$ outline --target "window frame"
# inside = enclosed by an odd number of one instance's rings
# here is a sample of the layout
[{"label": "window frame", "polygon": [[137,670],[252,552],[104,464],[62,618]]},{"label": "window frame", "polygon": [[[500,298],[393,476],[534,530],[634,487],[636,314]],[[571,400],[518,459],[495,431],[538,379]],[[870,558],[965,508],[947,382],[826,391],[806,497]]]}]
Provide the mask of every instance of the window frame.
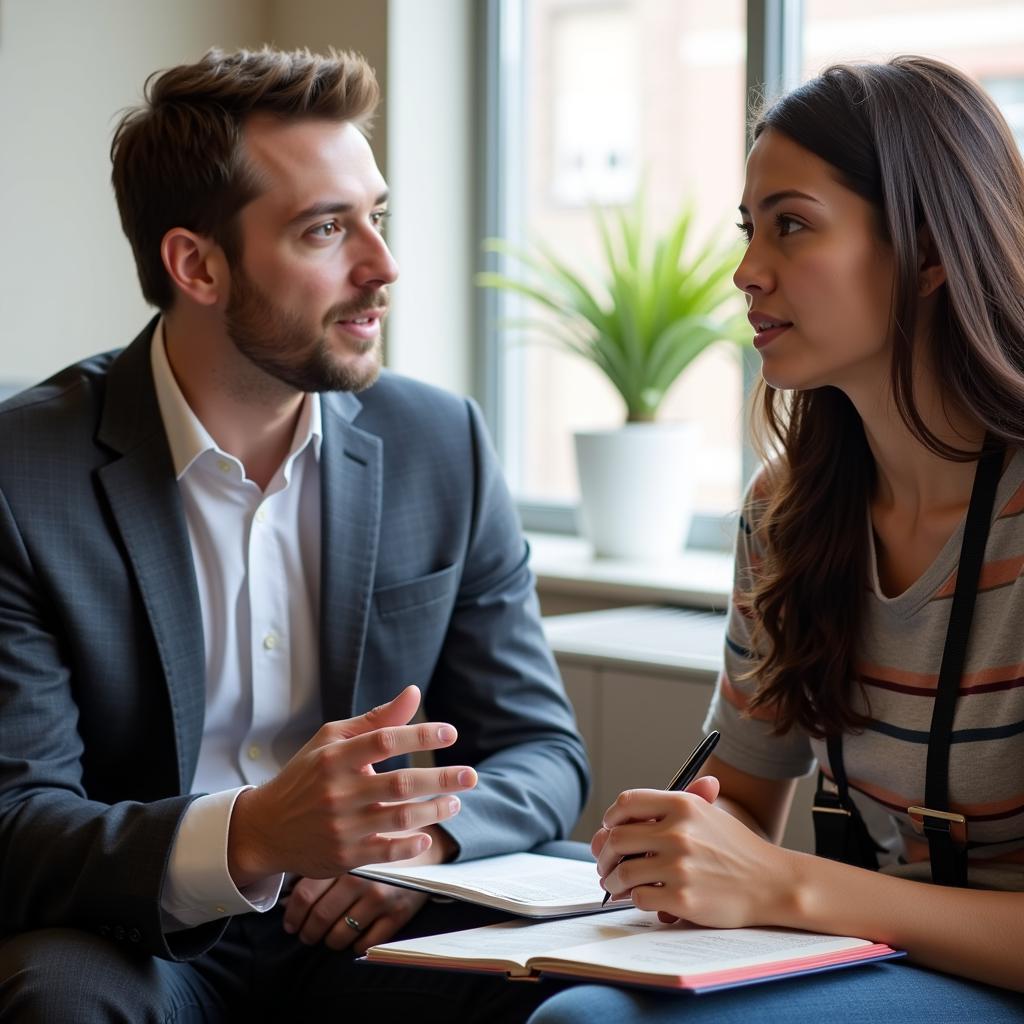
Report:
[{"label": "window frame", "polygon": [[[500,237],[522,244],[523,133],[525,101],[525,77],[522,60],[527,0],[485,0],[478,9],[477,52],[478,137],[483,141],[477,166],[478,193],[477,238]],[[799,84],[802,62],[803,0],[747,0],[746,121],[762,102]],[[510,381],[502,321],[508,319],[508,294],[497,290],[477,288],[474,319],[479,341],[474,376],[475,390],[503,466],[509,467],[519,461],[518,432],[508,428],[507,393],[518,382]],[[561,534],[576,534],[576,507],[568,504],[516,501],[525,530]],[[726,517],[697,510],[687,545],[691,548],[729,550],[734,532]],[[751,348],[744,351],[743,372],[744,420],[747,400],[760,369],[755,351]],[[758,464],[743,423],[742,478],[748,480]]]}]

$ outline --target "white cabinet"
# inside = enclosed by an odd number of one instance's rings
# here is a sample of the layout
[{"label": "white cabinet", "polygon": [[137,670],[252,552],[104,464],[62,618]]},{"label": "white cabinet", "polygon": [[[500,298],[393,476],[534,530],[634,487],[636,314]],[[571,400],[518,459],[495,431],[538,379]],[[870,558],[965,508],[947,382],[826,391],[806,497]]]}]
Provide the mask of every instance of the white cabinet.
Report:
[{"label": "white cabinet", "polygon": [[[546,617],[544,628],[561,670],[591,760],[593,781],[591,796],[572,838],[588,841],[599,824],[602,813],[623,788],[664,786],[702,736],[702,725],[721,665],[725,615],[667,607],[643,606]],[[814,786],[814,775],[800,781],[783,843],[789,848],[813,851],[813,830],[810,810]]]}]

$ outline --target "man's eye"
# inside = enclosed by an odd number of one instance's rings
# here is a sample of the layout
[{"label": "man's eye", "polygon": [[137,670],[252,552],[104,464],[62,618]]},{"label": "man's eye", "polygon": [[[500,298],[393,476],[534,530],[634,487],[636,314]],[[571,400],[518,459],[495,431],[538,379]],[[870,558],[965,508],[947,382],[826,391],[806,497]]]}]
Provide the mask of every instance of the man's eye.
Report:
[{"label": "man's eye", "polygon": [[328,238],[332,237],[340,231],[340,227],[334,220],[317,226],[311,229],[310,233],[315,236],[322,238]]},{"label": "man's eye", "polygon": [[374,225],[379,231],[383,231],[390,216],[390,212],[386,210],[380,210],[371,214],[371,220]]}]

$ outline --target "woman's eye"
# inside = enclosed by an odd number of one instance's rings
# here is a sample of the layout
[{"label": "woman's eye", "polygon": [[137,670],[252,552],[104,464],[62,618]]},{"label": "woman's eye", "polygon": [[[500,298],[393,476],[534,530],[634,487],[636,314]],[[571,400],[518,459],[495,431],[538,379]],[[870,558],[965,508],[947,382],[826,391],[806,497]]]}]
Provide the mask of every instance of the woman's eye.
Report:
[{"label": "woman's eye", "polygon": [[753,228],[752,224],[748,222],[741,222],[736,224],[736,225],[744,239],[748,242],[752,239]]},{"label": "woman's eye", "polygon": [[785,236],[803,229],[804,226],[798,221],[789,215],[779,214],[776,218],[776,224],[780,235]]}]

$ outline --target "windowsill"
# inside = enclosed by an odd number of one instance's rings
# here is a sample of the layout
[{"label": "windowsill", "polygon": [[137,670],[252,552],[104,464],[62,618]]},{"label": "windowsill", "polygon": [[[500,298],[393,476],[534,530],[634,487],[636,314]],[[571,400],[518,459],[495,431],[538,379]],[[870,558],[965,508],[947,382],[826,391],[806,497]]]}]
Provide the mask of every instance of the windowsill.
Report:
[{"label": "windowsill", "polygon": [[633,606],[575,614],[557,615],[543,619],[543,625],[548,643],[562,666],[570,664],[666,676],[676,680],[684,678],[714,684],[722,666],[725,615],[659,606]]},{"label": "windowsill", "polygon": [[733,557],[730,553],[707,550],[687,550],[679,556],[655,562],[600,558],[595,558],[590,545],[579,537],[529,532],[527,538],[532,550],[531,565],[537,578],[538,588],[546,593],[609,599],[630,604],[665,604],[725,611],[732,588]]}]

